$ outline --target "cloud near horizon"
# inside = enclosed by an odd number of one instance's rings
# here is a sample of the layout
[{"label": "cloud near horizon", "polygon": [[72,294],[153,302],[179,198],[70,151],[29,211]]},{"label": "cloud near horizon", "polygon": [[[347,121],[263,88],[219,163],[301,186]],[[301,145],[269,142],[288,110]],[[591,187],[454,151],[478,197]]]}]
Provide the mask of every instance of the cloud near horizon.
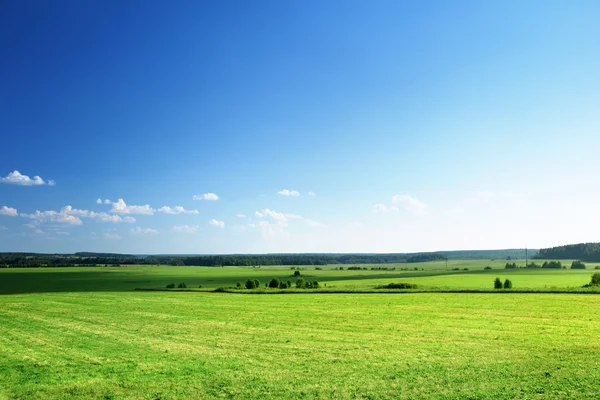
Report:
[{"label": "cloud near horizon", "polygon": [[194,201],[195,200],[201,200],[214,201],[219,200],[219,196],[213,193],[205,193],[201,195],[195,195],[192,197]]},{"label": "cloud near horizon", "polygon": [[15,171],[11,172],[5,177],[0,178],[0,182],[8,184],[11,184],[23,186],[40,186],[42,185],[55,186],[55,180],[50,180],[46,181],[39,176],[35,176],[32,178],[26,175],[21,174],[18,170],[13,170]]},{"label": "cloud near horizon", "polygon": [[142,206],[132,205],[127,205],[123,199],[119,198],[117,202],[112,203],[113,207],[110,211],[111,213],[122,214],[133,214],[150,215],[154,215],[154,210],[147,204]]},{"label": "cloud near horizon", "polygon": [[285,196],[300,196],[300,194],[298,191],[292,190],[284,189],[280,191],[277,194]]},{"label": "cloud near horizon", "polygon": [[172,208],[167,206],[164,206],[160,208],[156,211],[158,212],[166,214],[199,214],[199,211],[194,209],[195,210],[185,210],[185,208],[181,206],[176,206]]}]

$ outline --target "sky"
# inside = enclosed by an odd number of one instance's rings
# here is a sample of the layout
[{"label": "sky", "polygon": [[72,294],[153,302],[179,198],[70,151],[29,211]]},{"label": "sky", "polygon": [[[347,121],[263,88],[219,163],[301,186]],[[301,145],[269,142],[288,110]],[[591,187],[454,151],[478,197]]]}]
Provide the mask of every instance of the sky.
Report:
[{"label": "sky", "polygon": [[600,111],[600,3],[596,1],[264,1],[144,1],[6,1],[0,9],[0,251],[68,253],[86,251],[138,254],[210,254],[320,252],[409,252],[466,249],[535,248],[600,240],[599,183]]}]

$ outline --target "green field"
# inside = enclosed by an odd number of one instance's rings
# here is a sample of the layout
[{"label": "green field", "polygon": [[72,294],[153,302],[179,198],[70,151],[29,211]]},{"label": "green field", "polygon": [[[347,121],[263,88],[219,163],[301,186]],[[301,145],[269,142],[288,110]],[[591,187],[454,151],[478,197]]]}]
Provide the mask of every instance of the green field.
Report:
[{"label": "green field", "polygon": [[[180,281],[209,288],[230,285],[251,276],[265,282],[274,276],[292,280],[290,267],[236,268],[176,267],[144,267],[139,266],[53,269],[0,269],[0,341],[0,398],[43,399],[89,398],[99,399],[262,398],[474,398],[489,399],[600,398],[600,327],[598,294],[486,293],[323,294],[255,295],[203,292],[134,292],[135,287],[163,287],[167,283]],[[490,288],[494,277],[511,278],[516,288],[577,287],[589,282],[593,270],[482,270],[490,262],[466,262],[451,265],[468,265],[469,271],[447,271],[437,263],[423,264],[423,271],[341,271],[330,265],[322,270],[306,267],[300,272],[334,288],[369,289],[380,283],[415,282],[426,287]]]}]

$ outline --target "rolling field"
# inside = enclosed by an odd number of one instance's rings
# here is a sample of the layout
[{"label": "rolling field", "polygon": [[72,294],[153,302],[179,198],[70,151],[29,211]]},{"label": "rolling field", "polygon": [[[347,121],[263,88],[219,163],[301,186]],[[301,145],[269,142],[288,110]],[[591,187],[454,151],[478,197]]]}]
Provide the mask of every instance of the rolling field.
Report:
[{"label": "rolling field", "polygon": [[[54,399],[77,398],[110,399],[247,398],[417,398],[476,399],[600,398],[600,327],[598,294],[484,293],[323,294],[253,295],[204,292],[143,292],[134,288],[162,288],[173,281],[212,289],[252,278],[260,279],[263,284],[273,277],[294,281],[290,267],[237,268],[144,266],[40,269],[0,269],[0,367],[0,399]],[[419,270],[366,270],[335,270],[336,266],[302,267],[301,274],[335,290],[372,290],[376,285],[409,281],[425,288],[491,289],[494,277],[510,278],[516,288],[576,290],[589,281],[594,270],[503,269],[504,262],[454,261],[446,272],[444,263],[414,264]],[[483,271],[485,264],[496,269]]]},{"label": "rolling field", "polygon": [[92,293],[52,293],[0,296],[0,398],[45,399],[82,398],[131,398],[154,399],[199,398],[499,398],[597,398],[600,394],[600,325],[597,310],[600,306],[600,295],[520,294],[509,295],[428,293],[397,295],[382,294],[278,295],[253,296],[215,293],[145,292],[96,292]]},{"label": "rolling field", "polygon": [[[263,285],[272,278],[294,281],[293,270],[285,266],[273,266],[256,268],[248,267],[183,267],[161,266],[123,266],[113,267],[28,268],[24,269],[12,268],[0,269],[0,294],[9,294],[43,292],[58,292],[127,291],[139,288],[164,288],[167,284],[185,282],[189,287],[214,289],[220,287],[234,286],[238,282],[244,283],[246,279],[259,279]],[[423,287],[462,289],[490,289],[495,277],[512,279],[515,289],[568,288],[577,288],[589,282],[594,270],[504,269],[505,261],[469,261],[450,261],[446,271],[444,262],[419,263],[409,264],[408,271],[405,264],[387,265],[360,265],[369,270],[348,270],[348,265],[343,266],[345,270],[336,270],[339,266],[324,266],[317,269],[313,266],[300,266],[302,276],[306,279],[316,280],[331,289],[350,290],[371,289],[376,286],[400,281],[418,284]],[[394,270],[371,270],[372,267],[397,268]],[[482,269],[489,265],[494,269],[486,270]]]}]

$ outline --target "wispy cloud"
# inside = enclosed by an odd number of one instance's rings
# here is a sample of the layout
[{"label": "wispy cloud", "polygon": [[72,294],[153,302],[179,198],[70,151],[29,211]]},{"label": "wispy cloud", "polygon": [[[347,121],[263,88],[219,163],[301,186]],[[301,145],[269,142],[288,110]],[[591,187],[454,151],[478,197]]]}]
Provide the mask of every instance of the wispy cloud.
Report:
[{"label": "wispy cloud", "polygon": [[115,233],[105,233],[104,235],[104,239],[105,238],[113,240],[118,240],[122,237]]},{"label": "wispy cloud", "polygon": [[56,181],[50,180],[46,181],[39,176],[35,176],[32,178],[26,175],[21,174],[19,171],[15,170],[11,172],[5,177],[0,178],[0,182],[8,184],[13,184],[23,186],[36,186],[43,185],[54,186]]},{"label": "wispy cloud", "polygon": [[201,195],[195,195],[193,196],[193,200],[203,200],[214,201],[219,200],[219,196],[213,193],[205,193]]},{"label": "wispy cloud", "polygon": [[73,225],[81,225],[82,221],[79,217],[75,215],[71,215],[63,211],[59,212],[52,210],[41,212],[37,209],[36,212],[32,214],[27,214],[21,213],[20,215],[23,217],[33,219],[39,222],[45,222],[47,221],[59,223],[63,223]]},{"label": "wispy cloud", "polygon": [[0,208],[0,215],[9,216],[17,216],[18,214],[17,209],[8,207],[6,206],[2,206],[4,207]]},{"label": "wispy cloud", "polygon": [[409,195],[396,195],[392,197],[392,202],[395,204],[400,204],[404,210],[414,214],[425,214],[428,206],[423,202]]},{"label": "wispy cloud", "polygon": [[246,218],[247,216],[245,214],[239,213],[235,215],[238,217],[241,218]]},{"label": "wispy cloud", "polygon": [[298,191],[292,190],[284,189],[280,191],[277,194],[285,196],[300,196],[300,194]]},{"label": "wispy cloud", "polygon": [[310,196],[314,196],[312,197],[316,196],[315,192],[311,191],[309,191],[308,194]]},{"label": "wispy cloud", "polygon": [[167,206],[163,206],[156,211],[158,212],[168,214],[199,214],[199,211],[194,209],[195,210],[185,210],[185,208],[181,206],[176,206],[172,208]]},{"label": "wispy cloud", "polygon": [[217,219],[212,219],[210,222],[211,225],[216,226],[222,228],[226,227],[225,226],[225,223],[223,221],[215,220]]},{"label": "wispy cloud", "polygon": [[148,228],[135,227],[130,230],[131,233],[136,234],[156,234],[160,233],[158,231],[154,229]]},{"label": "wispy cloud", "polygon": [[193,226],[183,225],[181,226],[174,226],[172,229],[172,231],[182,233],[194,233],[198,230],[199,226]]},{"label": "wispy cloud", "polygon": [[154,211],[148,204],[142,206],[134,205],[127,205],[123,199],[119,198],[117,202],[112,203],[113,206],[110,212],[118,214],[136,214],[149,215],[153,215]]},{"label": "wispy cloud", "polygon": [[290,219],[303,219],[300,215],[288,213],[283,213],[277,212],[268,208],[265,208],[260,211],[256,211],[255,214],[258,218],[269,217],[276,221],[279,226],[283,227],[287,226]]}]

